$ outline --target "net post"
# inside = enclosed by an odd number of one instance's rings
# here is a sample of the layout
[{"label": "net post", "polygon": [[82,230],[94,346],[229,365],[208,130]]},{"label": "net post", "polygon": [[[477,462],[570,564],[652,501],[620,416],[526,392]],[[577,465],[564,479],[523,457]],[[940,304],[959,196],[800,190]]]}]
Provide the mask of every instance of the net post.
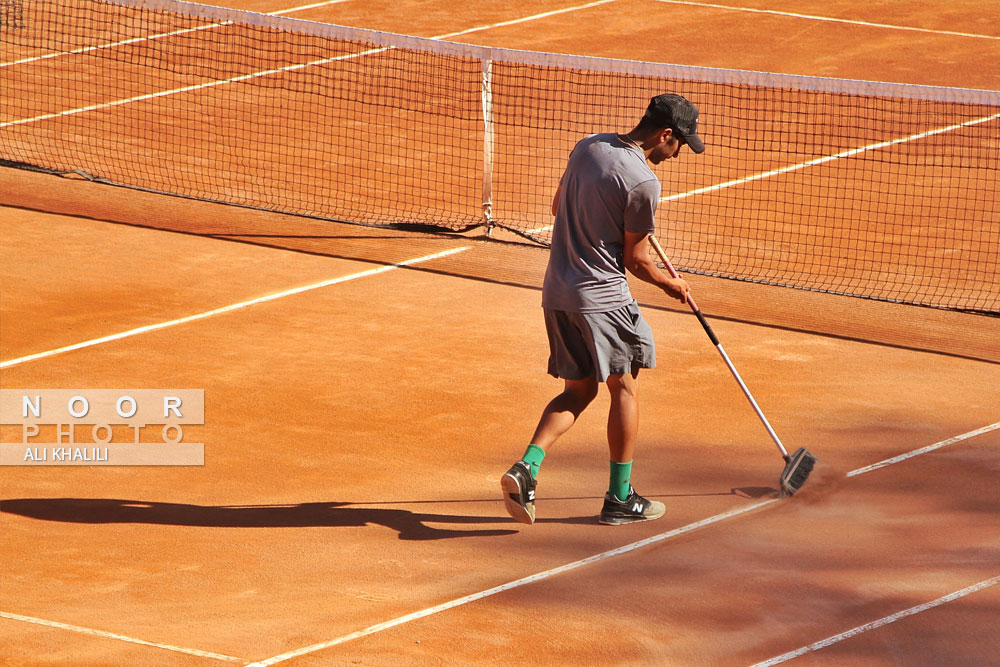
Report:
[{"label": "net post", "polygon": [[488,237],[492,235],[494,224],[492,213],[492,184],[494,135],[493,130],[493,107],[491,79],[492,75],[492,58],[483,58],[481,62],[482,68],[482,79],[481,92],[484,128],[482,214]]}]

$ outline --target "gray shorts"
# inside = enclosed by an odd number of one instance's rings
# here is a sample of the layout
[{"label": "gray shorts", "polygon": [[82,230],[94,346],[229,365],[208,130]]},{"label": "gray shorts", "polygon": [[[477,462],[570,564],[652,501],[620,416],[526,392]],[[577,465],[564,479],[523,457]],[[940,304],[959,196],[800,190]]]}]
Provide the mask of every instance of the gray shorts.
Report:
[{"label": "gray shorts", "polygon": [[547,372],[555,377],[570,380],[581,380],[592,377],[603,383],[611,375],[636,374],[640,368],[655,368],[655,346],[652,331],[640,313],[637,303],[633,303],[614,311],[598,313],[578,313],[544,309],[550,352]]}]

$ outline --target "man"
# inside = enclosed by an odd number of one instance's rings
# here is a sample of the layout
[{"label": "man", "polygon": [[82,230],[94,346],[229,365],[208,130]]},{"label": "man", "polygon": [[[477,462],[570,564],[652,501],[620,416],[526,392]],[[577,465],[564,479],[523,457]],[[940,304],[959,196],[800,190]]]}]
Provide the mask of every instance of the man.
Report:
[{"label": "man", "polygon": [[660,182],[646,163],[656,164],[676,157],[685,143],[697,154],[705,150],[697,131],[698,109],[680,95],[666,94],[653,97],[641,121],[627,134],[597,134],[582,139],[572,151],[551,208],[555,219],[549,260],[544,280],[542,302],[550,349],[548,373],[564,380],[564,390],[547,405],[522,460],[514,464],[501,480],[506,509],[517,520],[531,525],[535,519],[534,498],[538,469],[547,451],[596,397],[601,382],[607,385],[611,399],[607,428],[610,459],[610,480],[599,522],[614,525],[657,519],[665,513],[664,504],[641,497],[629,483],[638,424],[638,369],[655,367],[655,348],[652,334],[629,290],[625,270],[684,303],[690,290],[686,282],[663,273],[650,257],[648,237],[654,230],[654,216],[661,192]]}]

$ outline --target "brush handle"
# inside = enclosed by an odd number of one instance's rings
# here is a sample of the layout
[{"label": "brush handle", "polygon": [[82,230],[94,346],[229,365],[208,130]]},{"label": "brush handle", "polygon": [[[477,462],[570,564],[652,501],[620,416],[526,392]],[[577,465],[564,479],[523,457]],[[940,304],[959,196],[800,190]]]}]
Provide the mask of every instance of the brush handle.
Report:
[{"label": "brush handle", "polygon": [[[743,392],[785,460],[789,458],[788,452],[767,419],[725,351],[715,333],[693,299],[687,294],[687,303],[696,316],[712,342],[722,357],[726,365],[740,386]],[[655,251],[671,276],[676,279],[681,278],[667,257],[654,235],[650,234],[648,238]]]}]

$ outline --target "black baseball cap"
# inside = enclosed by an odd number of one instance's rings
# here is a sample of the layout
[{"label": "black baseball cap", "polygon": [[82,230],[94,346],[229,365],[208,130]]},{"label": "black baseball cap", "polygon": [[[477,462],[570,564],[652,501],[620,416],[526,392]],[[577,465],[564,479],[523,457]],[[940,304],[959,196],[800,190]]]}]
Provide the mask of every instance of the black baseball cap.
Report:
[{"label": "black baseball cap", "polygon": [[645,113],[645,117],[662,127],[670,128],[673,132],[683,138],[694,153],[704,153],[705,145],[697,133],[697,129],[699,113],[697,107],[681,95],[673,94],[662,94],[652,98]]}]

